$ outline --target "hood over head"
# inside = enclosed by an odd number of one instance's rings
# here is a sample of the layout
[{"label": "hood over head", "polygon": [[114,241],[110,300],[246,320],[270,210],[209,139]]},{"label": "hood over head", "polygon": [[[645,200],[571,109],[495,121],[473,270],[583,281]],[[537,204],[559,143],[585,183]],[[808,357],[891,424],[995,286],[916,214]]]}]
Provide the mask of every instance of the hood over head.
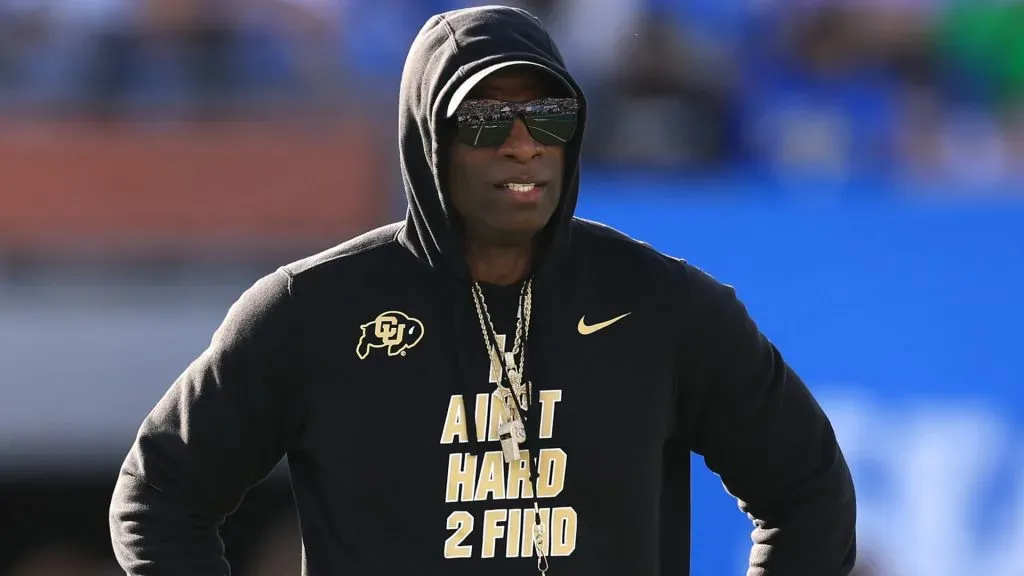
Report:
[{"label": "hood over head", "polygon": [[452,11],[433,16],[424,25],[411,45],[402,76],[399,100],[399,138],[402,175],[409,206],[400,242],[420,259],[461,279],[469,279],[469,270],[465,261],[458,219],[447,189],[450,144],[455,136],[454,109],[478,81],[501,67],[514,64],[540,66],[558,78],[575,93],[580,105],[576,134],[566,146],[562,196],[558,208],[542,233],[534,272],[537,277],[552,269],[565,248],[578,196],[580,147],[585,125],[586,106],[582,91],[568,72],[556,46],[537,18],[522,9],[500,6],[484,6]]}]

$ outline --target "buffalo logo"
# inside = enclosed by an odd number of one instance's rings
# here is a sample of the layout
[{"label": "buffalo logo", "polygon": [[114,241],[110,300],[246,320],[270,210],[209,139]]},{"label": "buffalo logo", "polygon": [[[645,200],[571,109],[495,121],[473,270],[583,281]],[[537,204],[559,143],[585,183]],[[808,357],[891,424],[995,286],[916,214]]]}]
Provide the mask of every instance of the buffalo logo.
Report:
[{"label": "buffalo logo", "polygon": [[360,326],[361,330],[361,335],[357,345],[356,354],[361,359],[366,359],[372,348],[386,348],[388,356],[406,355],[406,351],[419,343],[423,336],[424,330],[423,323],[399,311],[388,311],[380,314],[372,321]]}]

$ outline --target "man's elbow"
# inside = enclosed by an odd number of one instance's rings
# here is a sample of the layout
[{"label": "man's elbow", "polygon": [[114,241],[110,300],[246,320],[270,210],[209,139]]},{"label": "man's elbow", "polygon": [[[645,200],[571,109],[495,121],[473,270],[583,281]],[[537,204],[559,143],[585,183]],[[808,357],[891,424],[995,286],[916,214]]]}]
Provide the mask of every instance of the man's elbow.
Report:
[{"label": "man's elbow", "polygon": [[852,476],[841,453],[837,453],[836,461],[826,476],[820,491],[805,500],[800,507],[802,518],[796,522],[803,525],[803,531],[810,543],[819,545],[823,551],[827,550],[827,556],[840,564],[840,574],[853,567],[856,559],[856,537],[857,513],[856,492]]},{"label": "man's elbow", "polygon": [[840,537],[847,537],[852,540],[855,534],[857,513],[856,494],[853,478],[846,461],[838,445],[834,445],[834,450],[816,479],[805,487],[805,496],[798,499],[799,503],[797,507],[806,523],[826,529]]}]

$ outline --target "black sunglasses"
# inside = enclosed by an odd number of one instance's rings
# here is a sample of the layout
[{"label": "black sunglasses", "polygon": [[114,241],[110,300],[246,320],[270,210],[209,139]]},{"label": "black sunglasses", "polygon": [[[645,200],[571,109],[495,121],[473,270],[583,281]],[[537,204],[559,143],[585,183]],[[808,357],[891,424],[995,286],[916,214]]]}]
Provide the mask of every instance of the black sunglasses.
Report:
[{"label": "black sunglasses", "polygon": [[532,137],[542,145],[563,145],[570,141],[575,133],[579,108],[578,100],[571,98],[544,98],[522,103],[491,100],[466,100],[456,110],[457,131],[459,139],[468,146],[477,147],[497,147],[502,145],[511,133],[514,122],[517,117],[522,117]]}]

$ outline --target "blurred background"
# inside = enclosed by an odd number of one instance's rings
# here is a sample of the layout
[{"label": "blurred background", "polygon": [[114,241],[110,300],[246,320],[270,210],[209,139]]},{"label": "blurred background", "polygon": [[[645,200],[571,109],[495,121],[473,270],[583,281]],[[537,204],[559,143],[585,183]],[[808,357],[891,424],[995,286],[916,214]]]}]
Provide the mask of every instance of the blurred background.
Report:
[{"label": "blurred background", "polygon": [[[1009,0],[533,0],[520,3],[545,20],[591,101],[579,215],[608,222],[735,285],[762,328],[804,377],[831,415],[856,477],[860,508],[861,576],[1024,576],[1024,233],[1024,2]],[[253,281],[278,266],[403,215],[396,146],[398,81],[408,44],[429,14],[470,4],[451,0],[0,0],[0,576],[94,576],[114,574],[105,515],[117,469],[143,417],[185,366],[205,347],[231,302]],[[299,551],[286,476],[281,470],[254,491],[224,529],[230,558],[241,576],[298,574]],[[713,475],[695,458],[693,575],[743,574],[751,527]]]}]

